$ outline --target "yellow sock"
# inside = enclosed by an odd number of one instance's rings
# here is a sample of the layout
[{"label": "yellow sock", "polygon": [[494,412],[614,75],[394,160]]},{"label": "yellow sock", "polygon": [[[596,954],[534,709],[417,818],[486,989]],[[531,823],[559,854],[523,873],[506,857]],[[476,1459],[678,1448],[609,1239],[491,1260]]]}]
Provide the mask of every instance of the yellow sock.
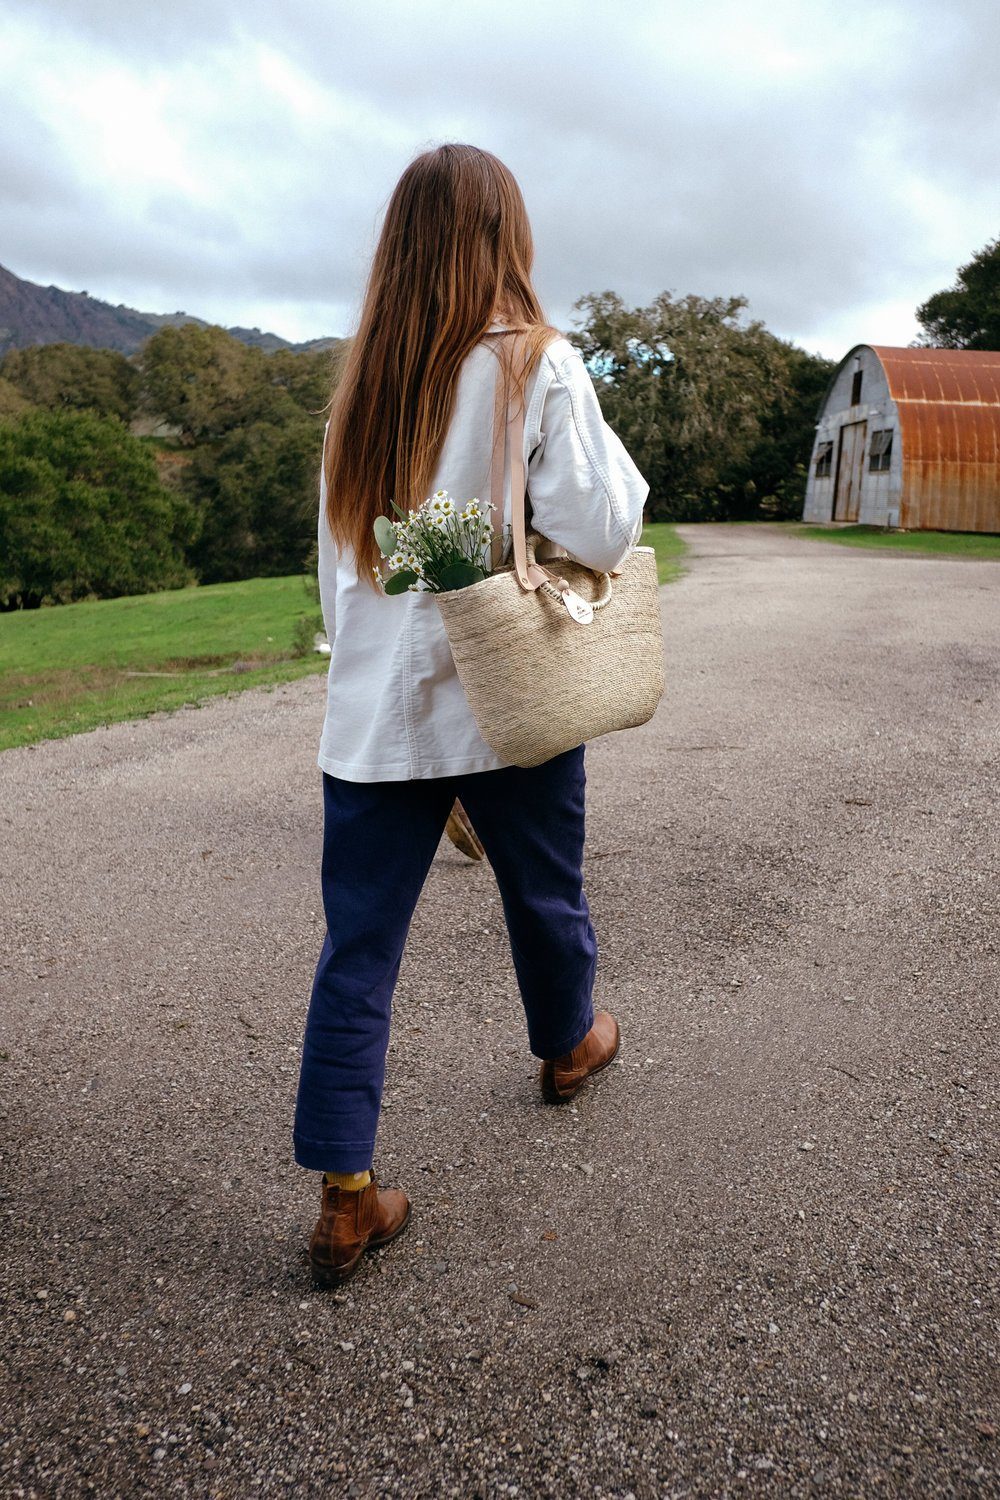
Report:
[{"label": "yellow sock", "polygon": [[346,1173],[324,1172],[324,1182],[328,1185],[336,1186],[349,1191],[359,1191],[366,1187],[372,1181],[372,1175],[370,1169],[357,1173]]}]

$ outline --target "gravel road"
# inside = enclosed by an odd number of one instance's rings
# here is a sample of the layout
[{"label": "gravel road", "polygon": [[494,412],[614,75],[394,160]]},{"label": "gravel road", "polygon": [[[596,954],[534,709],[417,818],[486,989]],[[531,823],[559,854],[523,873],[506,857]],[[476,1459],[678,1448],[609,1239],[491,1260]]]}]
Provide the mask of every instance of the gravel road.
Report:
[{"label": "gravel road", "polygon": [[688,575],[663,592],[670,688],[652,724],[590,747],[588,888],[604,956],[599,996],[622,1020],[621,1059],[569,1109],[539,1102],[491,874],[443,844],[415,920],[399,986],[377,1170],[414,1199],[412,1229],[336,1296],[312,1291],[303,1249],[317,1209],[317,1180],[292,1164],[290,1127],[304,1007],[323,931],[319,891],[321,678],[0,755],[2,832],[0,1124],[0,1492],[5,1496],[568,1496],[1000,1496],[998,1061],[1000,566],[817,545],[769,526],[681,527],[692,548]]}]

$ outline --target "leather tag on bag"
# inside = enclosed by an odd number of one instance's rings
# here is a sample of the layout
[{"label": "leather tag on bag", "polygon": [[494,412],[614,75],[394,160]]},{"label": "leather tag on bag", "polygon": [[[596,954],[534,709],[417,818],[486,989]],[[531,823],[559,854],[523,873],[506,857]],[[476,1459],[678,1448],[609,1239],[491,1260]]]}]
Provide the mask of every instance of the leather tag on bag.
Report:
[{"label": "leather tag on bag", "polygon": [[563,604],[572,618],[579,623],[588,624],[593,621],[594,611],[591,603],[569,587],[561,591],[561,598]]}]

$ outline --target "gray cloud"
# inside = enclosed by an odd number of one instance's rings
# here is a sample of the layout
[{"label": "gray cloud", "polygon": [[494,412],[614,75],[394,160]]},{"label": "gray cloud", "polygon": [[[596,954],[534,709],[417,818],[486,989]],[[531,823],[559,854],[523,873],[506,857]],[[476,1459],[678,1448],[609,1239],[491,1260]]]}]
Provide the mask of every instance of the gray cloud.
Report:
[{"label": "gray cloud", "polygon": [[[995,164],[1000,146],[995,80],[1000,70],[1000,38],[987,0],[874,0],[861,17],[828,0],[708,0],[702,4],[545,4],[380,0],[378,7],[299,0],[261,4],[178,4],[151,13],[114,0],[35,0],[12,8],[24,46],[34,40],[63,75],[73,130],[55,128],[43,79],[21,71],[0,137],[5,163],[0,201],[6,235],[0,258],[20,273],[165,311],[180,306],[224,322],[261,323],[298,336],[345,331],[360,292],[378,215],[398,173],[418,148],[441,139],[472,139],[505,157],[522,182],[535,228],[539,285],[555,320],[565,324],[576,296],[609,288],[638,303],[663,290],[747,294],[753,310],[781,335],[836,352],[843,341],[912,337],[909,310],[996,232]],[[139,112],[150,140],[149,161],[120,154],[114,111]],[[107,104],[78,96],[75,78],[108,75]]]}]

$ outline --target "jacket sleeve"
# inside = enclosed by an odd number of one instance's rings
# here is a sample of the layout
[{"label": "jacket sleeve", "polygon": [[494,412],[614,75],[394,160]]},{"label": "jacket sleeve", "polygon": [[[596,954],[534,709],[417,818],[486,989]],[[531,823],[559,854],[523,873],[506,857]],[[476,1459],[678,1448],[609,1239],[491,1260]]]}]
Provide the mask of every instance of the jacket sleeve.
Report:
[{"label": "jacket sleeve", "polygon": [[597,570],[611,570],[621,563],[641,533],[643,508],[649,487],[617,436],[604,420],[592,380],[579,353],[562,340],[556,355],[546,351],[542,357],[549,380],[541,408],[539,440],[528,459],[528,488],[535,529],[584,564]]}]

